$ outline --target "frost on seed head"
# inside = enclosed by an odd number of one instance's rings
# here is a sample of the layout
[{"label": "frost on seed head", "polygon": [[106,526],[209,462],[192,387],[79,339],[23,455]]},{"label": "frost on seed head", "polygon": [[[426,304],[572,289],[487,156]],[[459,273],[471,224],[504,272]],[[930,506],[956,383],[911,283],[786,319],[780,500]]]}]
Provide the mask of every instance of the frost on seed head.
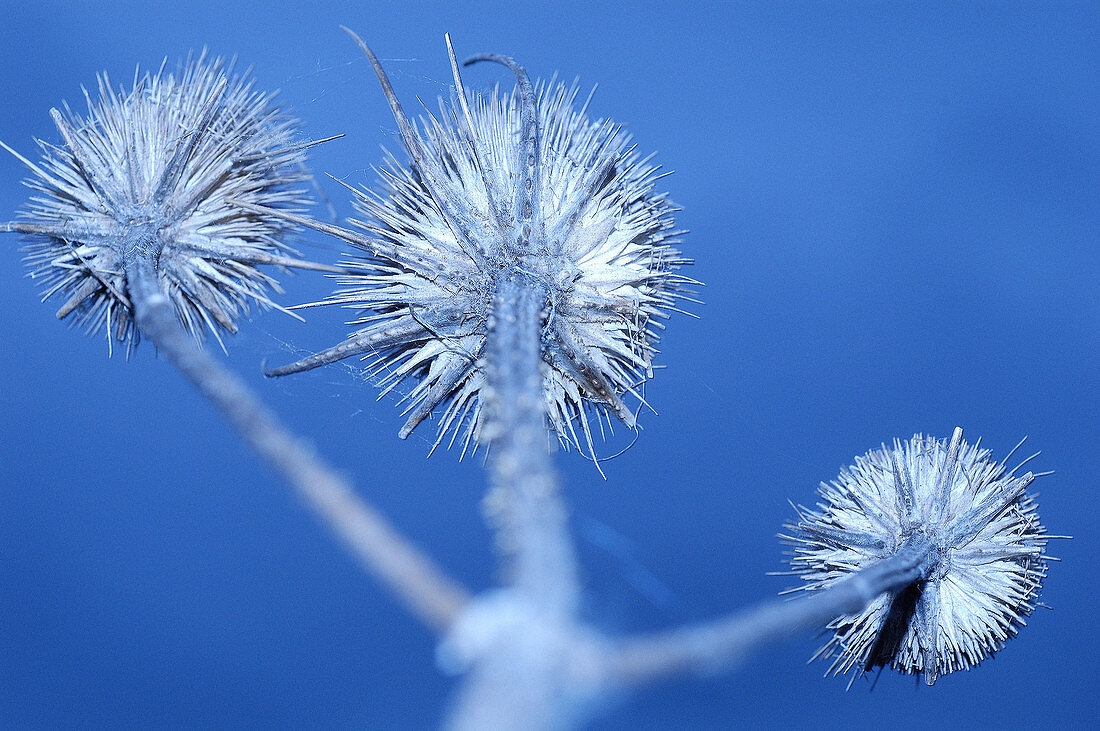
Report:
[{"label": "frost on seed head", "polygon": [[896,593],[883,594],[857,615],[839,617],[827,626],[834,633],[814,657],[833,656],[829,673],[859,675],[874,668],[888,666],[907,674],[923,674],[929,686],[941,675],[974,666],[997,651],[1019,630],[1034,607],[1047,569],[1045,550],[1048,538],[1036,512],[1036,503],[1025,491],[1035,476],[1030,472],[1020,475],[991,459],[991,451],[962,441],[960,429],[952,442],[920,436],[867,453],[828,484],[821,484],[817,509],[799,508],[799,523],[791,525],[792,569],[806,582],[800,589],[816,592],[892,555],[917,531],[930,537],[938,555],[932,575]]},{"label": "frost on seed head", "polygon": [[291,209],[309,202],[297,185],[310,177],[303,165],[305,146],[294,144],[295,123],[273,106],[269,96],[253,90],[252,82],[204,55],[182,64],[176,73],[136,74],[130,91],[113,90],[105,73],[98,80],[99,100],[93,101],[86,91],[87,116],[55,109],[50,112],[63,141],[58,145],[39,140],[44,157],[37,165],[10,149],[33,173],[26,184],[37,192],[20,220],[4,228],[29,235],[27,263],[45,288],[44,298],[62,298],[58,316],[80,324],[91,334],[105,329],[108,335],[131,346],[138,340],[129,299],[126,269],[136,256],[152,258],[161,289],[171,301],[182,324],[198,340],[206,328],[220,340],[220,331],[235,333],[239,316],[248,312],[249,301],[276,308],[265,292],[279,285],[257,265],[314,267],[284,255],[288,250],[282,241],[292,226],[279,218],[256,215],[238,206],[239,202]]},{"label": "frost on seed head", "polygon": [[481,440],[482,391],[486,380],[483,356],[495,288],[501,278],[518,275],[529,278],[545,292],[542,327],[545,411],[560,440],[593,454],[589,414],[594,411],[600,431],[611,414],[628,427],[635,428],[635,411],[623,400],[629,394],[643,404],[642,385],[652,375],[655,346],[664,321],[693,282],[676,272],[689,262],[677,250],[671,203],[655,189],[659,169],[635,151],[628,134],[611,121],[589,119],[585,106],[575,108],[577,88],[552,81],[532,85],[524,69],[508,58],[490,54],[473,58],[505,64],[517,78],[515,91],[467,99],[452,51],[451,58],[456,88],[450,105],[440,99],[440,115],[409,122],[374,55],[359,41],[376,71],[401,130],[410,164],[389,155],[380,170],[380,190],[354,189],[354,204],[364,218],[350,222],[363,233],[323,228],[358,247],[336,292],[321,304],[338,304],[360,312],[355,331],[341,345],[269,373],[282,376],[354,355],[371,354],[387,391],[409,377],[418,381],[406,398],[408,419],[399,436],[405,437],[438,407],[442,408],[436,447],[449,435],[451,445],[461,433],[463,450]]}]

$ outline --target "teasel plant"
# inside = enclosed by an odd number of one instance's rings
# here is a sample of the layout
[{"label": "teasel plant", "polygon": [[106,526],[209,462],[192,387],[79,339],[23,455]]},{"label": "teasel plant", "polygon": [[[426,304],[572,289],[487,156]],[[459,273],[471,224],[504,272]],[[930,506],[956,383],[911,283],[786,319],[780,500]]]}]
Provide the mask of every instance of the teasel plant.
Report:
[{"label": "teasel plant", "polygon": [[1046,545],[1052,538],[1039,521],[1036,503],[1026,490],[1035,478],[1051,473],[1015,473],[1036,454],[1013,467],[991,460],[991,451],[962,441],[962,429],[956,428],[949,441],[915,435],[912,439],[869,452],[818,491],[822,501],[816,509],[798,508],[799,522],[788,526],[792,571],[805,581],[796,591],[821,592],[835,584],[894,564],[900,578],[910,573],[917,577],[880,594],[860,611],[841,613],[827,624],[834,633],[814,657],[833,656],[830,674],[851,674],[851,680],[876,667],[888,666],[907,674],[921,674],[928,686],[952,671],[971,668],[1003,647],[1006,640],[1016,634],[1034,608],[1047,568]]},{"label": "teasel plant", "polygon": [[[513,93],[468,100],[449,39],[454,103],[417,124],[407,117],[378,59],[361,39],[348,30],[377,74],[410,161],[387,160],[381,193],[353,190],[363,220],[343,228],[305,216],[305,143],[294,144],[291,124],[262,96],[203,57],[174,74],[137,78],[130,94],[112,92],[105,78],[86,118],[53,112],[64,146],[45,145],[41,164],[22,157],[38,195],[21,220],[2,227],[27,238],[31,273],[65,301],[58,314],[127,344],[148,338],[213,402],[250,445],[286,479],[363,564],[439,637],[439,666],[466,676],[447,722],[453,728],[555,728],[582,723],[605,697],[684,673],[707,673],[737,665],[755,648],[801,631],[828,627],[835,633],[823,649],[840,673],[889,666],[927,679],[972,666],[1002,646],[1034,607],[1046,569],[1046,536],[1027,488],[1037,474],[1017,475],[956,432],[946,442],[922,437],[865,456],[822,492],[817,510],[803,508],[785,538],[793,544],[792,570],[805,580],[795,599],[772,601],[716,620],[636,637],[611,637],[580,618],[581,585],[562,489],[548,449],[555,440],[596,460],[591,419],[635,429],[638,416],[626,399],[646,405],[643,392],[664,318],[693,294],[668,200],[654,188],[660,174],[612,122],[589,120],[570,86],[535,84],[513,58],[487,53],[470,59],[503,65],[516,80]],[[490,487],[485,503],[505,565],[505,586],[478,594],[451,579],[364,500],[200,345],[202,330],[232,332],[249,303],[272,307],[263,265],[324,271],[337,276],[340,289],[324,302],[357,310],[356,330],[343,343],[268,374],[287,375],[353,356],[373,357],[387,387],[412,378],[404,437],[438,410],[438,438],[489,449]],[[352,259],[334,268],[295,258],[284,243],[298,226],[324,232],[356,247]]]},{"label": "teasel plant", "polygon": [[[130,91],[114,90],[105,74],[99,78],[99,101],[88,100],[87,116],[50,110],[64,146],[40,142],[44,158],[37,164],[5,145],[31,172],[27,184],[37,193],[22,220],[5,224],[2,230],[26,235],[30,276],[45,283],[45,296],[65,299],[56,315],[125,344],[127,353],[145,337],[224,415],[243,437],[366,564],[405,589],[401,593],[428,622],[444,626],[463,597],[428,561],[390,529],[307,444],[289,432],[244,383],[200,347],[205,327],[216,338],[237,330],[237,318],[252,304],[278,308],[265,292],[277,284],[259,266],[327,271],[340,269],[293,257],[285,242],[295,228],[283,219],[255,215],[242,206],[247,201],[280,210],[298,210],[309,204],[304,152],[315,142],[296,142],[296,123],[245,77],[205,53],[181,64],[176,73],[136,74]],[[421,591],[419,582],[431,584],[431,591]]]}]

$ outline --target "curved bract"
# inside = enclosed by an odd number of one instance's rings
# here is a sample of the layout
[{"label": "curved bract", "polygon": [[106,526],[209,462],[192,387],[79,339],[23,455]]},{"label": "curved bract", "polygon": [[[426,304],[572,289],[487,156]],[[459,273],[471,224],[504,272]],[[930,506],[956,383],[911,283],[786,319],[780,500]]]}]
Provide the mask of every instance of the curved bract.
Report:
[{"label": "curved bract", "polygon": [[289,257],[282,241],[292,224],[271,216],[258,216],[240,207],[238,202],[293,209],[309,202],[295,185],[307,179],[303,148],[294,142],[295,123],[280,113],[267,95],[253,90],[249,79],[235,76],[219,60],[200,57],[181,65],[178,72],[136,76],[131,91],[113,90],[105,73],[99,79],[99,100],[89,99],[86,117],[55,109],[50,112],[65,145],[40,142],[45,158],[37,164],[19,156],[33,173],[27,184],[39,193],[20,221],[6,228],[29,235],[27,262],[34,278],[42,280],[46,296],[64,299],[57,316],[80,323],[90,334],[106,328],[108,336],[131,345],[137,340],[127,278],[135,258],[148,258],[155,270],[160,290],[169,298],[182,325],[197,339],[206,329],[233,333],[251,301],[276,308],[266,294],[276,281],[258,269],[259,264],[319,268]]},{"label": "curved bract", "polygon": [[344,267],[356,272],[338,277],[339,289],[321,304],[337,304],[361,311],[356,331],[340,345],[269,374],[284,375],[355,355],[372,354],[386,390],[410,376],[419,381],[406,398],[408,419],[400,434],[404,438],[435,409],[442,407],[437,443],[462,435],[463,447],[489,440],[481,431],[481,392],[485,385],[484,345],[494,315],[490,308],[498,283],[507,277],[524,277],[544,293],[542,324],[545,410],[559,438],[592,452],[592,431],[586,407],[594,408],[597,420],[612,414],[627,427],[635,427],[635,413],[623,400],[628,393],[642,401],[641,386],[652,374],[652,360],[662,323],[693,281],[677,273],[688,262],[677,250],[671,203],[655,189],[659,169],[635,152],[628,135],[611,121],[593,120],[575,106],[577,88],[555,83],[531,84],[524,69],[509,58],[490,54],[473,58],[507,65],[518,81],[514,92],[467,99],[452,51],[456,88],[454,104],[440,103],[440,116],[408,122],[375,55],[359,41],[379,76],[412,161],[407,165],[390,155],[383,164],[379,191],[356,189],[354,203],[365,219],[351,221],[363,234],[325,228],[355,245],[359,252]]}]

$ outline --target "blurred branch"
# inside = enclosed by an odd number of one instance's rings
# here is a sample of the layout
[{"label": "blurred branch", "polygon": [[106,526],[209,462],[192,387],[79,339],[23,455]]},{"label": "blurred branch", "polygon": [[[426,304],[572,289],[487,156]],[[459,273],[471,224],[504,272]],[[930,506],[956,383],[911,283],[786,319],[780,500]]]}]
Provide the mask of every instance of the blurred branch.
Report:
[{"label": "blurred branch", "polygon": [[880,561],[808,597],[785,601],[771,601],[752,609],[734,613],[719,619],[658,634],[623,640],[611,652],[604,670],[610,683],[621,686],[634,686],[689,672],[712,672],[740,662],[759,646],[788,638],[793,633],[824,626],[839,616],[859,613],[884,592],[897,591],[927,575],[936,564],[936,548],[926,535],[918,532],[891,557]]},{"label": "blurred branch", "polygon": [[347,481],[336,474],[309,446],[282,426],[275,415],[239,379],[202,350],[181,329],[168,298],[159,290],[152,262],[140,260],[127,272],[137,325],[202,394],[208,398],[259,456],[286,480],[359,561],[361,565],[390,589],[414,615],[438,633],[447,630],[471,594],[444,574],[434,562],[398,533],[381,515],[354,493]]}]

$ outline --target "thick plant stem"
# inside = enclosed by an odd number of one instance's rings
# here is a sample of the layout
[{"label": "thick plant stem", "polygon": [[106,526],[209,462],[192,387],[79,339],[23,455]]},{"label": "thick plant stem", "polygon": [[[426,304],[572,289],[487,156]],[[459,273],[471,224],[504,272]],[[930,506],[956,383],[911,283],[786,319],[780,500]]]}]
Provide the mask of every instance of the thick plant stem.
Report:
[{"label": "thick plant stem", "polygon": [[307,444],[289,432],[240,379],[199,348],[181,327],[170,302],[159,286],[155,266],[156,249],[148,245],[156,233],[135,232],[131,256],[126,263],[126,276],[136,324],[141,334],[151,340],[203,395],[209,398],[245,441],[296,490],[298,494],[369,572],[396,594],[408,609],[436,632],[445,632],[471,596],[465,589],[451,580],[427,557],[390,526],[380,514],[354,494],[349,484],[324,463]]},{"label": "thick plant stem", "polygon": [[784,639],[795,632],[822,627],[838,617],[862,612],[872,601],[885,592],[897,592],[917,581],[927,578],[937,567],[940,556],[937,547],[927,535],[917,532],[889,558],[884,559],[808,597],[787,601],[770,602],[757,608],[737,613],[725,618],[652,636],[625,640],[611,652],[605,671],[607,681],[613,686],[634,686],[687,672],[703,672],[716,670],[738,662],[759,646]]},{"label": "thick plant stem", "polygon": [[543,376],[541,372],[541,332],[547,299],[544,286],[520,274],[501,278],[494,300],[486,346],[486,387],[487,434],[492,443],[491,490],[487,506],[498,529],[498,540],[509,562],[510,581],[515,590],[536,603],[546,614],[561,617],[572,616],[577,606],[579,591],[575,556],[567,525],[567,513],[561,498],[559,482],[547,448],[547,433]]},{"label": "thick plant stem", "polygon": [[[579,583],[573,545],[568,532],[567,515],[548,450],[543,377],[541,371],[541,333],[547,298],[544,286],[522,274],[511,274],[499,280],[489,321],[486,349],[485,433],[492,443],[491,487],[486,506],[505,557],[508,583],[506,611],[496,613],[494,642],[475,663],[448,723],[454,729],[510,728],[550,728],[564,724],[572,706],[569,701],[575,642]],[[509,625],[509,611],[517,621]]]}]

